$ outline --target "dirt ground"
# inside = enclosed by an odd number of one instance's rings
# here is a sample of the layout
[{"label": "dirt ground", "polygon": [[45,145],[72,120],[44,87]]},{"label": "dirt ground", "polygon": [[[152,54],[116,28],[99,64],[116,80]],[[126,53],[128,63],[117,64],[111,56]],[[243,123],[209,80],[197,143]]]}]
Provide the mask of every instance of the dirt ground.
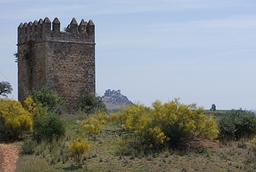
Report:
[{"label": "dirt ground", "polygon": [[16,163],[18,159],[19,155],[19,149],[15,146],[11,144],[0,144],[0,171],[3,172],[15,172],[16,168]]}]

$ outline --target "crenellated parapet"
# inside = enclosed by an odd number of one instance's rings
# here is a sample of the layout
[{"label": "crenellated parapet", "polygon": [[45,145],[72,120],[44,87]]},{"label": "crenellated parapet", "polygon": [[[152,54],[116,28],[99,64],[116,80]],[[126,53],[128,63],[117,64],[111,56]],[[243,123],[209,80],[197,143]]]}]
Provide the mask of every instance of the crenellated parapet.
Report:
[{"label": "crenellated parapet", "polygon": [[18,44],[22,44],[26,43],[30,41],[39,42],[47,41],[56,42],[69,42],[82,43],[95,44],[95,26],[92,20],[87,21],[86,23],[83,18],[78,26],[78,24],[75,18],[73,18],[68,26],[67,25],[66,31],[62,31],[60,30],[61,24],[58,18],[55,18],[52,23],[48,17],[47,16],[44,20],[40,19],[37,21],[36,19],[34,22],[22,23],[18,26]]}]

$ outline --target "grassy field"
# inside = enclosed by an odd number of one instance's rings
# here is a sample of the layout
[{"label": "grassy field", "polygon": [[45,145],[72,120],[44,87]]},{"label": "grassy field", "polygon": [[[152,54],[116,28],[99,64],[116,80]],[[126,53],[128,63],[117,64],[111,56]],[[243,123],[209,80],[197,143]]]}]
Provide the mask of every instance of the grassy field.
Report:
[{"label": "grassy field", "polygon": [[[127,149],[120,144],[120,135],[125,134],[113,125],[106,125],[100,134],[90,140],[90,151],[87,152],[82,159],[81,165],[76,165],[73,161],[67,154],[67,148],[70,141],[81,134],[79,130],[79,122],[87,117],[83,114],[76,115],[65,115],[62,117],[66,124],[67,132],[65,138],[58,141],[55,141],[51,144],[44,142],[34,147],[35,152],[31,155],[21,155],[17,163],[17,172],[65,172],[69,171],[80,172],[88,171],[95,172],[101,171],[108,172],[120,171],[129,172],[143,171],[162,172],[168,171],[175,172],[201,172],[209,171],[214,172],[240,171],[242,172],[246,171],[251,172],[256,171],[256,153],[250,149],[249,144],[246,144],[246,140],[243,141],[231,142],[224,144],[219,144],[214,142],[204,141],[196,141],[197,148],[184,151],[171,150],[167,149],[160,152],[153,151],[149,152],[139,152],[132,149]],[[23,142],[16,142],[15,144],[21,148]]]}]

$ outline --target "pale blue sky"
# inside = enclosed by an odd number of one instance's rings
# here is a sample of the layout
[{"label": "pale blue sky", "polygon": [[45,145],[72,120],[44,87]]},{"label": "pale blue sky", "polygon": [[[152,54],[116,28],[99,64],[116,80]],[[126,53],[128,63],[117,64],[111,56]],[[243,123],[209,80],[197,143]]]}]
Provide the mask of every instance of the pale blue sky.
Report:
[{"label": "pale blue sky", "polygon": [[139,102],[149,106],[155,100],[167,102],[179,97],[182,103],[194,103],[208,110],[214,102],[218,109],[236,109],[241,108],[249,110],[256,109],[256,23],[256,1],[252,0],[103,0],[84,1],[78,0],[0,0],[0,81],[9,81],[14,89],[11,98],[17,99],[17,66],[13,55],[17,50],[17,27],[21,23],[37,20],[47,17],[52,21],[57,16],[61,23],[61,28],[66,27],[74,16],[79,23],[81,19],[93,20],[96,26],[96,91],[98,95],[102,95],[106,89],[121,89],[122,93],[134,102]]}]

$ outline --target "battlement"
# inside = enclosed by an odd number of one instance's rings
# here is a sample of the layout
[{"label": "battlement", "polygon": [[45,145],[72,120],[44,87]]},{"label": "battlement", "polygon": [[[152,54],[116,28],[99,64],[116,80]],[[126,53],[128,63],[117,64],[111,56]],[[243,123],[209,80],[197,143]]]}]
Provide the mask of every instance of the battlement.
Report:
[{"label": "battlement", "polygon": [[35,20],[34,22],[25,23],[21,23],[18,27],[18,44],[22,44],[26,43],[30,41],[39,42],[47,41],[56,42],[67,42],[82,43],[95,44],[95,26],[92,20],[89,20],[89,22],[85,22],[83,18],[78,26],[78,24],[75,18],[73,18],[68,26],[67,25],[66,31],[60,31],[60,27],[61,23],[57,17],[51,22],[49,18],[47,16],[44,20],[40,19],[38,20],[40,21]]}]

